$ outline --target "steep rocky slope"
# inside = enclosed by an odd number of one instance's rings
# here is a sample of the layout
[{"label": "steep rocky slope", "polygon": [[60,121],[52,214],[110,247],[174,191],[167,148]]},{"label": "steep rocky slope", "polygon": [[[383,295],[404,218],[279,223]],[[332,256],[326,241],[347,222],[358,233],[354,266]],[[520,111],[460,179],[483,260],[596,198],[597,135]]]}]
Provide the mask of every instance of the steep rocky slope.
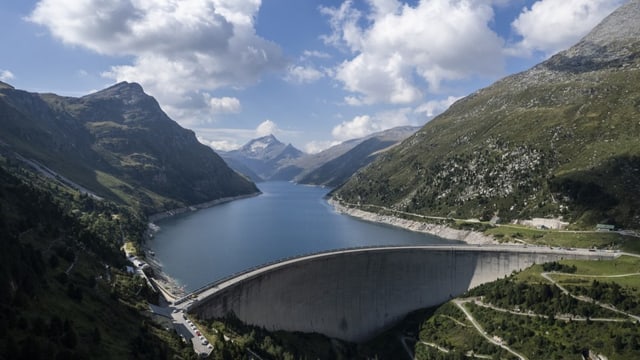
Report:
[{"label": "steep rocky slope", "polygon": [[508,77],[453,104],[450,109],[426,125],[421,130],[352,178],[333,195],[337,198],[350,203],[377,204],[415,213],[461,217],[490,217],[496,214],[505,219],[539,216],[562,216],[585,227],[604,221],[626,227],[640,227],[640,79],[640,1],[634,0],[619,8],[576,45],[527,71]]},{"label": "steep rocky slope", "polygon": [[37,94],[15,89],[5,84],[0,89],[0,137],[4,153],[18,154],[42,165],[101,196],[140,207],[146,211],[151,212],[223,198],[258,192],[253,184],[229,168],[217,154],[197,141],[194,133],[181,127],[164,113],[154,98],[146,94],[137,83],[119,83],[109,88],[80,98],[64,97],[51,94]]}]

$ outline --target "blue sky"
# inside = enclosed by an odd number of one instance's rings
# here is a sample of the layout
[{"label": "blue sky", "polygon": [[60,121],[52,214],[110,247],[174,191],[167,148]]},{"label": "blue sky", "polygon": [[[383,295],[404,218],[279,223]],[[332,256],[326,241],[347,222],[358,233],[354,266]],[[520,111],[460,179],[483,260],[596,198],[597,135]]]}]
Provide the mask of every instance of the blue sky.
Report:
[{"label": "blue sky", "polygon": [[454,101],[511,73],[526,69],[576,42],[624,0],[370,0],[352,1],[262,0],[11,0],[0,3],[0,42],[4,51],[0,61],[0,79],[20,89],[79,97],[121,81],[138,82],[159,101],[164,110],[184,127],[194,130],[201,141],[217,149],[231,150],[253,138],[271,133],[306,152],[315,152],[342,141],[400,125],[422,125],[447,108]]}]

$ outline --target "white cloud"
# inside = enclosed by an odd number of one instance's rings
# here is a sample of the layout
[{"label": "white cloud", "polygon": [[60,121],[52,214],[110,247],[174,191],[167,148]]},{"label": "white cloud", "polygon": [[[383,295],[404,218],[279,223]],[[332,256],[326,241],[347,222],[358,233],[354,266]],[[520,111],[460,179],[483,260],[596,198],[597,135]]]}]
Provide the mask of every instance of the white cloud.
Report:
[{"label": "white cloud", "polygon": [[320,152],[331,147],[340,143],[339,141],[311,141],[304,145],[304,151],[309,154],[315,154]]},{"label": "white cloud", "polygon": [[220,98],[209,98],[209,104],[211,109],[213,113],[237,113],[241,111],[241,104],[238,98],[232,97],[224,97]]},{"label": "white cloud", "polygon": [[261,0],[115,0],[111,1],[89,0],[70,2],[66,0],[40,0],[29,19],[48,28],[52,35],[67,44],[80,46],[107,55],[132,57],[132,63],[114,66],[102,75],[118,81],[133,81],[141,83],[147,92],[156,97],[170,115],[208,117],[210,109],[201,92],[228,86],[239,87],[250,85],[259,79],[265,72],[283,68],[285,63],[279,46],[256,35],[255,20],[261,4]]},{"label": "white cloud", "polygon": [[222,151],[229,151],[237,149],[242,146],[233,139],[227,139],[209,140],[206,138],[197,135],[197,140],[201,143],[212,148],[212,149]]},{"label": "white cloud", "polygon": [[458,80],[477,75],[495,75],[503,70],[502,40],[489,26],[494,14],[489,1],[423,0],[413,7],[394,0],[369,0],[370,12],[366,14],[355,8],[352,1],[346,1],[338,8],[321,7],[321,12],[329,17],[329,23],[333,32],[323,38],[325,43],[351,51],[353,57],[341,63],[335,70],[335,78],[343,84],[345,89],[358,95],[358,102],[366,104],[381,103],[405,104],[415,102],[423,98],[426,83],[429,92],[437,92],[443,81]]},{"label": "white cloud", "polygon": [[461,97],[450,96],[446,98],[441,100],[432,100],[422,104],[417,107],[413,112],[424,114],[427,118],[431,118],[438,115],[449,108],[452,104]]},{"label": "white cloud", "polygon": [[270,120],[266,120],[264,121],[258,125],[255,131],[256,136],[260,137],[270,135],[275,135],[279,130],[276,123]]},{"label": "white cloud", "polygon": [[239,148],[248,141],[253,138],[255,138],[255,129],[244,129],[222,128],[200,127],[192,129],[196,132],[198,140],[202,143],[211,147],[216,150],[229,151]]},{"label": "white cloud", "polygon": [[374,127],[374,123],[369,115],[360,115],[362,116],[357,116],[351,120],[343,122],[333,128],[332,133],[333,137],[337,139],[342,141],[357,138],[363,137],[367,135],[376,131]]},{"label": "white cloud", "polygon": [[355,96],[346,96],[344,99],[346,104],[353,106],[359,106],[364,105],[364,101],[360,98]]},{"label": "white cloud", "polygon": [[215,150],[225,151],[229,151],[237,149],[241,147],[241,145],[234,141],[223,140],[213,141],[208,141],[205,139],[199,138],[199,141],[204,144],[208,146],[209,146]]},{"label": "white cloud", "polygon": [[408,107],[395,110],[377,113],[373,116],[365,115],[356,116],[352,120],[343,122],[332,129],[332,136],[339,141],[344,141],[357,138],[361,138],[373,133],[389,129],[395,127],[416,124],[409,117],[411,111]]},{"label": "white cloud", "polygon": [[305,60],[313,58],[322,59],[328,59],[332,57],[328,53],[315,50],[305,50],[300,58],[304,61]]},{"label": "white cloud", "polygon": [[525,8],[518,18],[512,22],[512,27],[523,39],[510,50],[513,54],[529,55],[532,51],[541,51],[547,55],[551,55],[572,45],[584,36],[604,18],[625,1],[619,0],[541,0],[536,2],[529,8]]},{"label": "white cloud", "polygon": [[303,83],[310,83],[318,80],[324,77],[324,73],[320,71],[313,67],[309,66],[294,65],[289,67],[285,79],[290,82],[302,84]]},{"label": "white cloud", "polygon": [[11,71],[7,70],[0,70],[0,81],[9,81],[15,78],[14,74]]}]

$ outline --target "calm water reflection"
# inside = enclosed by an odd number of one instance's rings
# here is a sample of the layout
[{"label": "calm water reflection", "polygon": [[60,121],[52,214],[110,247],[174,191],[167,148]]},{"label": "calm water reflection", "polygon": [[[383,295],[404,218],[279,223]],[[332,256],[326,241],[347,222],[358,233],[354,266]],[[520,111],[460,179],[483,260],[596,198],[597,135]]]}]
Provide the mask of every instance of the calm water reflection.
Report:
[{"label": "calm water reflection", "polygon": [[258,185],[263,194],[257,197],[237,201],[164,220],[158,223],[161,228],[149,245],[155,251],[157,260],[162,263],[164,271],[185,286],[186,290],[192,290],[218,279],[257,265],[291,256],[326,250],[372,245],[453,243],[440,238],[377,224],[361,221],[351,217],[335,213],[322,197],[329,191],[323,188],[303,186],[285,182],[267,182]]}]

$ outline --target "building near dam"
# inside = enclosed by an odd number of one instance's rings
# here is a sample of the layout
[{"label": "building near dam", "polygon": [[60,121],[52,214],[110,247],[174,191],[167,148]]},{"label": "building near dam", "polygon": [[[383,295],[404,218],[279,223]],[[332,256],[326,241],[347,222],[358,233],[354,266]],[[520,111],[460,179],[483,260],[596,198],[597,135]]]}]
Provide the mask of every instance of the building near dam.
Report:
[{"label": "building near dam", "polygon": [[359,342],[370,338],[396,323],[411,311],[441,304],[475,286],[492,281],[536,264],[564,259],[611,259],[617,255],[611,252],[533,247],[504,246],[397,246],[340,250],[295,258],[257,268],[207,286],[176,302],[176,306],[200,318],[221,318],[232,313],[245,323],[263,327],[269,330],[282,330],[319,333],[344,340]]}]

